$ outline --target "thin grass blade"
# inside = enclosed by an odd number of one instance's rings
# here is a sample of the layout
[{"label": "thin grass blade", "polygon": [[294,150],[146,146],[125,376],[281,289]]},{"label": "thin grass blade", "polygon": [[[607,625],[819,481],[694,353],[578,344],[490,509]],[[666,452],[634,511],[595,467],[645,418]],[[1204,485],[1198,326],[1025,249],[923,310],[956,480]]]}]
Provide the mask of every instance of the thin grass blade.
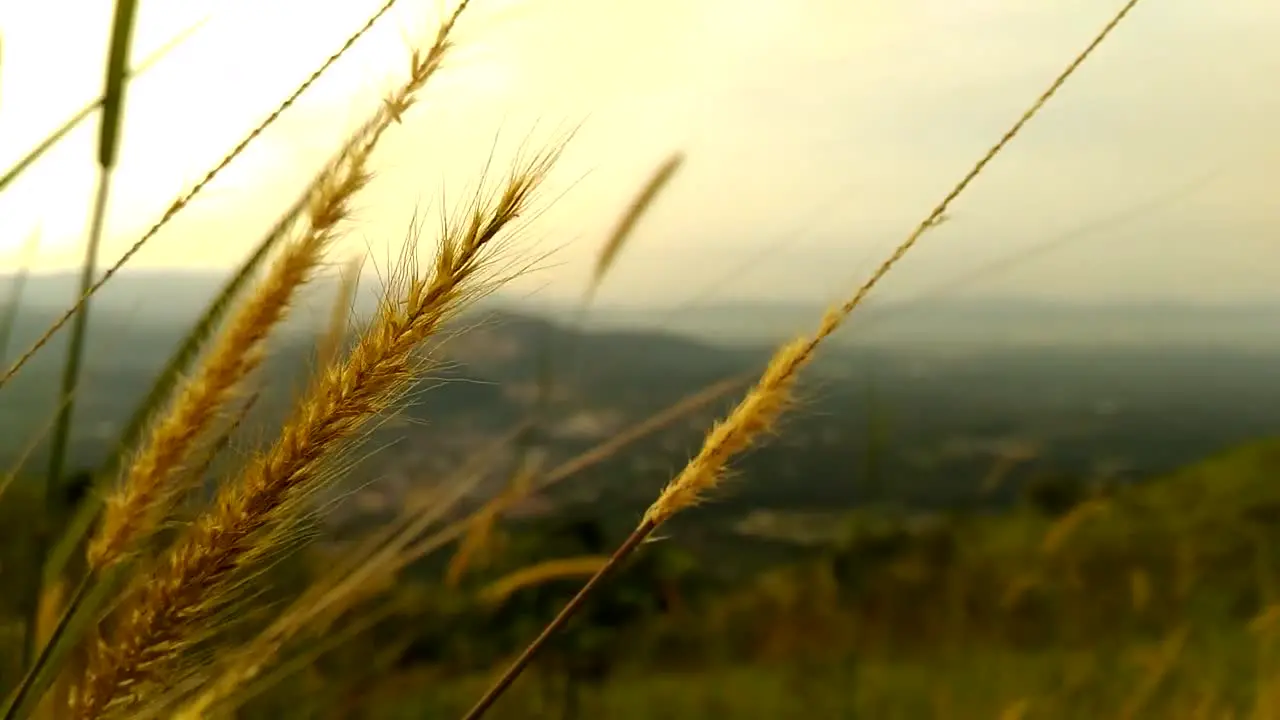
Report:
[{"label": "thin grass blade", "polygon": [[[100,127],[98,157],[100,174],[89,239],[81,272],[79,295],[83,299],[93,283],[110,190],[111,175],[118,155],[126,86],[126,66],[137,7],[137,0],[117,0],[106,72],[102,119]],[[71,397],[79,377],[88,325],[89,305],[83,302],[76,316],[65,365],[60,396],[63,400],[53,432],[47,481],[51,488],[60,485],[65,463],[75,404]]]},{"label": "thin grass blade", "polygon": [[61,328],[75,316],[91,295],[95,293],[113,277],[166,225],[200,193],[282,114],[349,49],[392,7],[397,0],[387,1],[333,54],[250,132],[190,189],[174,200],[158,220],[111,266],[101,276],[78,301],[47,329],[43,335],[0,375],[0,388],[7,384],[48,342]]},{"label": "thin grass blade", "polygon": [[14,720],[30,717],[35,706],[57,678],[61,664],[78,640],[90,630],[97,617],[87,609],[105,606],[119,591],[128,579],[127,568],[122,565],[108,571],[104,577],[94,579],[84,578],[75,589],[65,611],[52,631],[48,642],[44,644],[18,685],[0,710],[0,720]]},{"label": "thin grass blade", "polygon": [[[21,158],[17,163],[0,176],[0,192],[95,111],[104,106],[105,94],[83,107]],[[143,73],[198,30],[206,20],[202,20],[188,28],[144,59],[137,67],[126,73],[126,79],[132,79]]]},{"label": "thin grass blade", "polygon": [[504,601],[519,590],[547,582],[571,577],[590,576],[600,571],[609,560],[609,556],[601,555],[586,555],[544,561],[516,570],[484,586],[479,592],[480,599],[485,603],[498,604]]},{"label": "thin grass blade", "polygon": [[[138,0],[118,0],[115,9],[106,74],[102,121],[100,129],[98,158],[100,169],[91,226],[80,278],[79,297],[84,298],[92,286],[110,192],[112,173],[118,154],[127,80],[125,76]],[[90,309],[88,303],[81,303],[75,315],[59,393],[60,405],[53,431],[44,491],[46,517],[62,517],[65,509],[59,506],[75,408],[74,395],[83,361]],[[60,616],[59,608],[41,602],[45,589],[54,590],[60,577],[38,580],[35,589],[38,598],[27,631],[28,657],[45,643],[53,629],[44,626],[43,620]],[[49,612],[40,611],[42,604]]]}]

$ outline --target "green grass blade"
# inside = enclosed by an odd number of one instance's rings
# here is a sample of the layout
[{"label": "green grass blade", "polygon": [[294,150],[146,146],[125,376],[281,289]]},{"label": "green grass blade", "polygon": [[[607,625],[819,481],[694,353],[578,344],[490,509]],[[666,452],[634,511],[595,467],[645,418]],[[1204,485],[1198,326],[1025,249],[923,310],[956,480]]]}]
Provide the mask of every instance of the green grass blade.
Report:
[{"label": "green grass blade", "polygon": [[[48,470],[46,481],[51,489],[60,483],[65,465],[67,447],[69,443],[71,422],[74,415],[74,394],[83,359],[85,340],[88,328],[89,304],[84,303],[74,319],[69,347],[64,365],[59,396],[60,405],[52,436]],[[100,174],[89,239],[81,269],[79,292],[84,293],[93,282],[110,184],[110,171],[104,168]]]},{"label": "green grass blade", "polygon": [[[3,718],[7,720],[21,716],[22,712],[33,698],[37,698],[49,686],[45,679],[50,677],[48,670],[52,661],[59,659],[54,656],[63,644],[61,641],[75,615],[69,612],[61,617],[58,624],[53,630],[49,642],[43,645],[18,685],[3,706]],[[79,584],[69,600],[70,607],[79,607],[90,588],[89,580],[86,576]]]},{"label": "green grass blade", "polygon": [[[83,107],[20,159],[16,164],[0,176],[0,192],[6,187],[96,110],[104,106],[105,94]],[[186,30],[147,57],[135,68],[126,74],[127,78],[132,79],[143,73],[190,36],[203,24],[203,20]]]},{"label": "green grass blade", "polygon": [[[83,300],[93,284],[110,191],[112,173],[117,156],[127,80],[125,72],[138,0],[117,0],[106,73],[104,98],[98,157],[100,168],[97,194],[95,198],[90,233],[81,272],[78,300]],[[59,506],[75,408],[74,396],[83,360],[90,307],[87,302],[79,302],[79,310],[75,315],[59,393],[60,404],[52,435],[44,492],[46,516],[63,517],[63,509]],[[41,643],[38,608],[33,613],[27,626],[29,658]],[[37,582],[34,590],[38,599],[48,581]],[[34,608],[40,607],[37,599]]]},{"label": "green grass blade", "polygon": [[99,164],[104,170],[113,168],[118,154],[121,118],[123,113],[124,97],[127,84],[127,65],[138,0],[117,0],[108,60],[103,106],[103,113],[99,137]]},{"label": "green grass blade", "polygon": [[[64,474],[70,441],[70,432],[75,409],[74,395],[79,378],[87,332],[89,306],[85,303],[75,317],[63,372],[59,396],[59,407],[53,430],[49,456],[49,462],[43,491],[46,517],[62,517],[64,510],[60,505]],[[104,168],[100,174],[91,230],[81,274],[81,292],[92,283],[110,184],[110,172]],[[40,649],[39,609],[41,596],[50,581],[38,579],[33,589],[36,600],[27,627],[27,658]]]},{"label": "green grass blade", "polygon": [[[128,57],[138,0],[117,0],[106,72],[102,119],[100,130],[98,155],[100,173],[89,238],[81,271],[78,300],[84,299],[93,284],[109,195],[113,168],[117,157],[126,86],[125,67]],[[63,474],[75,405],[73,398],[83,358],[90,306],[88,302],[82,302],[74,320],[59,397],[62,402],[53,431],[46,482],[49,488],[58,487]]]}]

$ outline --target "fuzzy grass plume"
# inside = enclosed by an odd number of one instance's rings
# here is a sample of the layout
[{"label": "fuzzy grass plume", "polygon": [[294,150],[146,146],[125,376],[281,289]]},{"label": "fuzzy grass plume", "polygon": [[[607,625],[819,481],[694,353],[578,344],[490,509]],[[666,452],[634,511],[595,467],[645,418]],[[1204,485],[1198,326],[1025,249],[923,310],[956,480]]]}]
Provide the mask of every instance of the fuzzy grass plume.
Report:
[{"label": "fuzzy grass plume", "polygon": [[[555,156],[542,156],[513,174],[503,193],[488,206],[475,205],[468,223],[446,229],[433,272],[420,278],[409,270],[398,302],[389,301],[344,364],[323,368],[271,450],[252,459],[237,483],[225,486],[211,510],[197,520],[161,559],[158,581],[138,585],[125,598],[123,617],[111,634],[96,645],[74,701],[77,717],[96,717],[121,698],[131,700],[140,681],[158,676],[206,629],[201,627],[228,598],[238,571],[265,557],[280,538],[272,535],[324,481],[323,462],[359,433],[365,421],[389,409],[414,380],[413,351],[469,298],[474,277],[484,264],[485,251],[511,222],[521,215]],[[429,52],[413,54],[408,81],[387,98],[375,117],[351,139],[340,161],[318,186],[310,205],[311,231],[261,289],[270,302],[250,304],[222,340],[239,346],[265,332],[264,324],[291,292],[279,278],[306,278],[346,211],[346,200],[368,181],[367,161],[383,132],[412,106],[418,93],[438,67],[448,45],[447,37],[465,4],[442,26]],[[140,518],[156,515],[157,499],[166,496],[159,474],[147,473],[145,481],[126,485],[90,555],[99,564],[111,562],[134,535]],[[171,449],[192,438],[182,435],[184,423],[168,435],[167,462],[150,462],[143,467],[172,467],[181,453]],[[189,419],[211,415],[218,404],[197,391],[198,412],[176,405]],[[243,360],[212,364],[218,378],[225,380],[250,364]],[[213,394],[230,392],[222,382]]]},{"label": "fuzzy grass plume", "polygon": [[125,597],[123,618],[108,638],[97,645],[77,697],[77,717],[93,718],[143,681],[158,679],[162,668],[178,664],[181,653],[209,631],[208,622],[234,598],[241,571],[254,567],[273,553],[308,498],[332,479],[325,466],[349,447],[369,421],[394,407],[412,386],[422,368],[415,351],[475,295],[477,275],[485,266],[487,251],[504,230],[528,209],[532,197],[555,157],[554,153],[538,157],[513,173],[495,202],[476,205],[464,225],[447,228],[431,271],[419,276],[409,266],[343,363],[322,369],[270,448],[251,458],[235,480],[224,485],[210,509],[198,518],[162,557],[152,576]]},{"label": "fuzzy grass plume", "polygon": [[653,173],[621,217],[597,256],[590,279],[584,304],[588,304],[595,294],[637,226],[640,220],[644,216],[684,162],[685,156],[681,153],[675,153],[666,159]]},{"label": "fuzzy grass plume", "polygon": [[[246,698],[250,682],[258,693],[289,668],[260,677],[286,646],[304,635],[314,637],[334,624],[335,620],[379,592],[406,566],[459,540],[465,544],[477,527],[489,527],[512,503],[538,490],[543,490],[613,456],[627,446],[697,411],[751,380],[744,376],[717,382],[686,397],[594,447],[545,470],[536,471],[522,483],[518,478],[511,483],[514,488],[527,484],[523,492],[502,492],[468,515],[428,534],[429,528],[441,519],[485,477],[501,449],[513,443],[525,429],[524,422],[484,446],[442,486],[447,490],[414,499],[403,510],[399,518],[373,533],[338,561],[251,643],[230,653],[194,691],[179,691],[174,698],[161,698],[145,717],[172,716],[194,720],[212,712],[216,715]],[[608,558],[593,556],[588,559],[557,560],[544,567],[537,565],[515,572],[520,579],[510,590],[546,580],[594,573]]]},{"label": "fuzzy grass plume", "polygon": [[676,513],[691,506],[717,485],[730,459],[756,442],[761,434],[773,429],[790,399],[800,370],[810,362],[819,346],[832,335],[899,261],[914,247],[922,236],[944,219],[951,205],[1001,152],[1137,4],[1138,0],[1129,0],[1078,55],[1077,55],[999,140],[993,145],[866,281],[845,302],[827,311],[814,334],[785,344],[775,352],[759,381],[725,419],[715,425],[706,437],[700,451],[668,485],[646,513],[641,522],[605,564],[512,663],[466,714],[463,720],[477,720],[484,715],[530,663],[537,652],[571,618],[614,568],[631,555],[658,527]]},{"label": "fuzzy grass plume", "polygon": [[[543,490],[611,457],[629,445],[704,407],[750,381],[749,376],[723,380],[681,399],[644,420],[552,468],[536,471],[522,482],[518,477],[509,484],[516,488],[527,485],[522,492],[502,492],[476,510],[428,534],[429,528],[441,519],[484,478],[501,449],[512,444],[526,428],[523,422],[482,448],[445,483],[443,493],[432,493],[409,502],[397,520],[379,529],[340,559],[268,628],[245,647],[236,649],[219,665],[212,680],[198,683],[198,689],[190,693],[178,692],[176,699],[161,700],[147,717],[173,716],[195,720],[209,712],[219,713],[245,699],[251,680],[258,692],[289,670],[285,667],[264,678],[258,678],[288,644],[305,635],[314,637],[331,626],[338,616],[348,612],[377,593],[408,565],[457,541],[465,544],[477,527],[488,527],[516,501],[538,490]],[[586,558],[561,559],[523,569],[508,577],[509,592],[529,584],[563,577],[591,575],[609,558],[593,556]],[[491,584],[491,594],[499,591]]]},{"label": "fuzzy grass plume", "polygon": [[198,478],[190,476],[184,463],[192,456],[198,442],[265,355],[264,343],[272,329],[284,318],[297,291],[313,277],[338,233],[340,223],[349,215],[351,201],[371,177],[365,166],[371,146],[350,154],[343,168],[332,173],[328,181],[319,187],[309,209],[308,231],[286,248],[240,310],[230,320],[195,374],[182,385],[169,411],[161,416],[133,459],[120,485],[107,501],[99,530],[87,549],[90,568],[98,572],[118,560],[172,510],[175,502]]},{"label": "fuzzy grass plume", "polygon": [[[327,631],[340,618],[393,584],[398,574],[413,561],[444,546],[440,533],[423,537],[430,527],[445,517],[485,477],[499,451],[513,440],[519,428],[487,444],[435,491],[411,497],[397,519],[382,526],[332,562],[327,570],[308,586],[307,590],[249,643],[232,651],[213,669],[208,680],[198,683],[193,693],[175,692],[173,698],[160,698],[147,718],[165,715],[192,720],[228,710],[255,691],[260,692],[289,669],[283,668],[264,678],[259,678],[287,646],[304,636],[316,636]],[[254,688],[245,688],[256,680]]]}]

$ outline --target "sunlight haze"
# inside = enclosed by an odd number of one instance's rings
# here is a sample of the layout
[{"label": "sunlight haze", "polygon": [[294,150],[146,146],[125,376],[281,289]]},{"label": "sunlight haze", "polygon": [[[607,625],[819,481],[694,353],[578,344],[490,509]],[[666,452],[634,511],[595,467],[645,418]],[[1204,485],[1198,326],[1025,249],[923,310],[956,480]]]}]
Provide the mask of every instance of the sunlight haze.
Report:
[{"label": "sunlight haze", "polygon": [[[464,200],[496,142],[492,174],[504,172],[514,152],[574,134],[519,248],[530,257],[551,253],[515,290],[566,299],[580,293],[596,249],[636,189],[672,151],[683,150],[688,160],[626,249],[600,300],[621,305],[671,304],[686,298],[823,300],[836,298],[865,276],[1019,114],[1119,6],[1119,1],[887,0],[477,0],[459,28],[457,47],[404,124],[394,127],[374,157],[378,180],[363,201],[346,248],[393,255],[413,214]],[[885,295],[909,295],[1078,228],[1095,226],[1059,249],[974,280],[963,293],[1063,298],[1144,297],[1215,300],[1280,298],[1280,209],[1275,182],[1280,154],[1280,2],[1157,0],[1141,6],[955,207],[951,216],[884,286]],[[358,27],[379,2],[142,1],[134,46],[134,65],[207,15],[206,23],[130,85],[125,132],[99,265],[108,265]],[[451,3],[404,0],[137,257],[134,268],[221,268],[237,263],[349,131],[375,109],[380,95],[403,76],[410,41],[427,45]],[[0,12],[0,166],[8,167],[100,91],[113,3],[83,0],[8,3]],[[26,261],[27,238],[40,232],[32,265],[41,272],[80,264],[96,177],[96,114],[0,195],[0,268],[9,273]]]}]

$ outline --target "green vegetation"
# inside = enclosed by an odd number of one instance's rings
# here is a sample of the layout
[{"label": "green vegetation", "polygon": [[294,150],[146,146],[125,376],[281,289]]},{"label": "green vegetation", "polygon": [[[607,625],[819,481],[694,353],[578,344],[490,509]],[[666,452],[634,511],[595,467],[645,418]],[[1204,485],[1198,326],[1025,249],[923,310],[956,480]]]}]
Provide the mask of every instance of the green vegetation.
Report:
[{"label": "green vegetation", "polygon": [[[371,176],[382,136],[397,131],[446,59],[465,1],[409,57],[407,71],[232,276],[136,327],[134,343],[112,350],[117,325],[138,318],[111,305],[109,293],[142,282],[121,268],[394,5],[390,0],[193,188],[180,195],[125,256],[100,275],[97,255],[126,100],[134,0],[118,0],[100,112],[99,183],[86,255],[70,309],[30,302],[41,281],[18,267],[0,335],[11,362],[0,377],[0,459],[10,469],[0,486],[0,681],[4,718],[492,717],[1267,718],[1279,704],[1280,484],[1280,396],[1273,347],[933,347],[851,344],[818,358],[817,351],[1137,3],[1131,0],[861,286],[822,317],[813,332],[778,348],[716,347],[665,334],[582,331],[585,313],[644,213],[675,180],[683,154],[660,164],[604,243],[572,327],[509,312],[476,328],[480,301],[503,281],[495,255],[537,203],[560,146],[521,158],[461,207],[424,245],[418,223],[365,318],[351,318],[354,279],[331,292],[321,272]],[[289,314],[317,299],[335,304],[327,327],[310,327]],[[2,176],[7,185],[66,132],[65,127]]]}]

